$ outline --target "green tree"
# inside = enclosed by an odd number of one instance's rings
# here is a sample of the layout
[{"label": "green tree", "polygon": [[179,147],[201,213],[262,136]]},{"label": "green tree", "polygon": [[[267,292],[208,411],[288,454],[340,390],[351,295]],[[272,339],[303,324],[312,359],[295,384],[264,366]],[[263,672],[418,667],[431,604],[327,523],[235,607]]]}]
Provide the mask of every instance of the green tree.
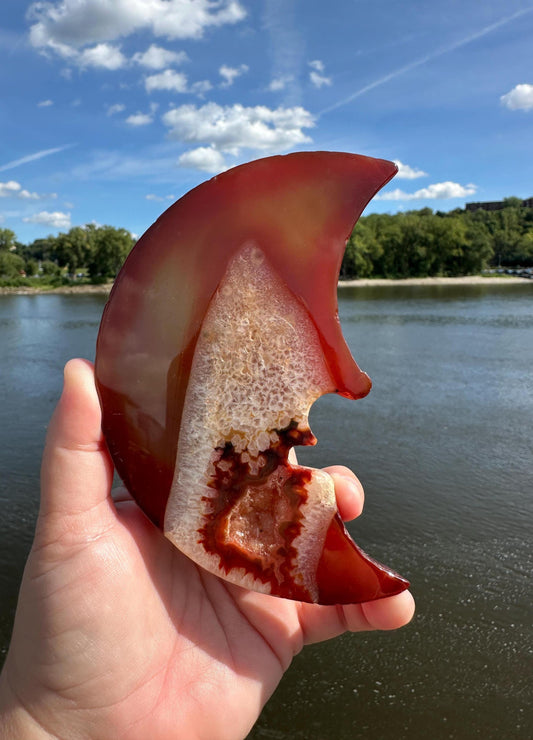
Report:
[{"label": "green tree", "polygon": [[533,265],[533,228],[522,235],[516,246],[516,252],[515,256],[516,264],[519,264],[523,266]]},{"label": "green tree", "polygon": [[432,220],[432,229],[431,262],[427,274],[432,275],[455,276],[480,271],[475,269],[469,264],[469,258],[471,254],[471,244],[468,234],[468,230],[464,219],[455,214],[445,217],[435,215]]},{"label": "green tree", "polygon": [[341,277],[365,277],[371,275],[376,277],[399,278],[414,276],[447,276],[477,274],[491,265],[522,266],[533,265],[533,254],[531,246],[533,239],[533,208],[524,207],[520,199],[508,198],[501,209],[495,211],[455,209],[449,212],[434,212],[428,208],[395,214],[374,214],[361,218],[348,241],[341,272]]},{"label": "green tree", "polygon": [[519,198],[514,196],[509,196],[511,197],[504,198],[503,202],[504,206],[504,208],[510,207],[519,208],[522,206],[522,199]]},{"label": "green tree", "polygon": [[517,264],[516,249],[522,235],[520,225],[520,209],[510,206],[497,212],[496,227],[493,232],[494,250],[499,257],[502,264],[510,265]]},{"label": "green tree", "polygon": [[53,260],[57,259],[56,254],[56,245],[57,237],[50,235],[47,237],[36,239],[24,248],[23,256],[27,259],[32,258],[40,262],[44,260]]},{"label": "green tree", "polygon": [[114,278],[118,272],[134,243],[134,239],[128,231],[122,228],[118,229],[110,226],[103,226],[95,229],[93,246],[87,264],[91,279],[101,281]]},{"label": "green tree", "polygon": [[0,252],[0,278],[10,280],[21,277],[24,272],[25,264],[24,259],[18,255],[15,254],[3,248]]},{"label": "green tree", "polygon": [[16,245],[16,237],[15,233],[11,230],[6,228],[0,228],[0,251],[8,251],[14,249]]},{"label": "green tree", "polygon": [[381,215],[373,214],[367,218],[374,234],[374,238],[381,247],[381,252],[377,254],[374,263],[374,273],[375,277],[392,278],[401,277],[399,261],[399,256],[401,253],[403,241],[401,224],[402,214],[397,217],[386,214]]},{"label": "green tree", "polygon": [[341,274],[342,278],[361,278],[370,277],[374,271],[374,263],[383,251],[381,245],[377,242],[372,228],[371,223],[363,221],[357,224],[348,240],[342,265]]},{"label": "green tree", "polygon": [[30,277],[37,275],[39,267],[38,262],[31,258],[25,260],[25,266],[24,268],[27,276]]},{"label": "green tree", "polygon": [[73,275],[81,268],[86,266],[90,260],[91,255],[94,245],[94,236],[95,232],[94,227],[90,226],[81,227],[77,226],[72,228],[66,233],[61,233],[56,237],[55,244],[55,255],[58,262],[61,266],[66,267],[69,274]]},{"label": "green tree", "polygon": [[472,221],[464,219],[466,227],[466,233],[470,248],[466,255],[465,272],[472,274],[476,274],[486,269],[492,263],[494,256],[494,251],[493,242],[488,227],[483,221],[477,220]]},{"label": "green tree", "polygon": [[44,260],[41,264],[41,268],[43,276],[58,277],[61,273],[61,269],[57,263],[50,260]]}]

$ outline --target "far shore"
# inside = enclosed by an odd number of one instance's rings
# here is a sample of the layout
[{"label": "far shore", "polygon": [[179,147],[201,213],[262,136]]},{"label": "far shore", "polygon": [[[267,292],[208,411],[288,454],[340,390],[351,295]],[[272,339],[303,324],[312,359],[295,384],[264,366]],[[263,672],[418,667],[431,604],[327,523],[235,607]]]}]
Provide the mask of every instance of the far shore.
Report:
[{"label": "far shore", "polygon": [[113,283],[106,283],[104,284],[89,284],[62,286],[55,288],[41,288],[25,286],[0,287],[0,295],[5,294],[17,295],[72,294],[94,294],[107,295],[110,293]]},{"label": "far shore", "polygon": [[[511,285],[519,283],[530,283],[533,287],[533,279],[514,276],[486,276],[437,277],[412,278],[398,279],[377,279],[368,278],[348,280],[339,280],[338,288],[354,288],[374,286],[408,286],[461,285],[475,285],[486,284]],[[64,294],[91,294],[108,295],[112,287],[112,283],[98,285],[84,284],[44,289],[24,286],[0,287],[0,295]]]},{"label": "far shore", "polygon": [[416,286],[432,285],[465,285],[494,284],[502,285],[506,284],[529,283],[533,284],[533,279],[516,276],[491,276],[474,275],[470,276],[450,277],[431,277],[396,279],[378,279],[366,278],[351,280],[340,280],[338,284],[339,288],[350,287],[387,286],[394,285]]}]

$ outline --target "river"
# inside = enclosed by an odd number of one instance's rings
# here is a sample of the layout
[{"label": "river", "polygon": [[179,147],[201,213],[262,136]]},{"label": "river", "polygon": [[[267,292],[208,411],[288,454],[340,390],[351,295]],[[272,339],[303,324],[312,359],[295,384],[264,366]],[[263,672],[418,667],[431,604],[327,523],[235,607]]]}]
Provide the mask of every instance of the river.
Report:
[{"label": "river", "polygon": [[[365,485],[366,500],[364,516],[349,526],[355,540],[366,550],[410,579],[418,611],[411,625],[397,632],[350,635],[305,649],[294,662],[248,738],[252,740],[400,740],[489,739],[530,740],[533,734],[533,555],[531,550],[533,513],[532,459],[533,417],[533,284],[506,286],[407,286],[345,288],[339,291],[339,307],[344,333],[359,365],[370,374],[375,387],[367,398],[354,403],[332,395],[319,400],[311,412],[311,425],[320,443],[299,453],[302,462],[318,466],[336,463],[352,466]],[[72,356],[91,357],[105,298],[97,295],[0,295],[0,642],[0,650],[5,654],[23,565],[30,545],[38,502],[38,468],[46,427],[60,390],[63,363]]]}]

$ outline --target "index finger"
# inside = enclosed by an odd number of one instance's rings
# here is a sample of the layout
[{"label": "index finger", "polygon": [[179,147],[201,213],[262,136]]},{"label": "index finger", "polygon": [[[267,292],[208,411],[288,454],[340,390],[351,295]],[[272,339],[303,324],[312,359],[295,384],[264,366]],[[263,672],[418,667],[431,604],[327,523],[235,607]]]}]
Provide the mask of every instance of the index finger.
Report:
[{"label": "index finger", "polygon": [[364,502],[364,490],[360,481],[350,469],[344,466],[330,466],[324,469],[332,478],[334,483],[338,510],[341,517],[344,521],[349,521],[357,517],[362,513]]}]

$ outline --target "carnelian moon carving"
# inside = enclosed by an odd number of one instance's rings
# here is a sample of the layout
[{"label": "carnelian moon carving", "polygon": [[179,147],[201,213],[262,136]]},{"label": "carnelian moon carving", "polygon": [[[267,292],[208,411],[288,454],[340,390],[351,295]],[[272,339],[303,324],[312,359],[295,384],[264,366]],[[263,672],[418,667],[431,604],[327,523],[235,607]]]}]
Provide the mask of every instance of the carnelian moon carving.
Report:
[{"label": "carnelian moon carving", "polygon": [[332,478],[323,472],[288,462],[291,447],[316,443],[308,423],[309,408],[319,396],[334,392],[351,399],[363,398],[371,388],[370,379],[358,368],[343,338],[337,312],[336,284],[347,238],[368,201],[397,172],[393,163],[352,154],[313,151],[263,159],[231,169],[189,192],[166,211],[136,244],[117,278],[103,315],[97,344],[96,379],[103,412],[103,431],[118,473],[144,512],[180,550],[202,567],[231,582],[272,595],[325,604],[359,603],[399,593],[408,587],[407,581],[363,553],[352,541],[337,512]]}]

